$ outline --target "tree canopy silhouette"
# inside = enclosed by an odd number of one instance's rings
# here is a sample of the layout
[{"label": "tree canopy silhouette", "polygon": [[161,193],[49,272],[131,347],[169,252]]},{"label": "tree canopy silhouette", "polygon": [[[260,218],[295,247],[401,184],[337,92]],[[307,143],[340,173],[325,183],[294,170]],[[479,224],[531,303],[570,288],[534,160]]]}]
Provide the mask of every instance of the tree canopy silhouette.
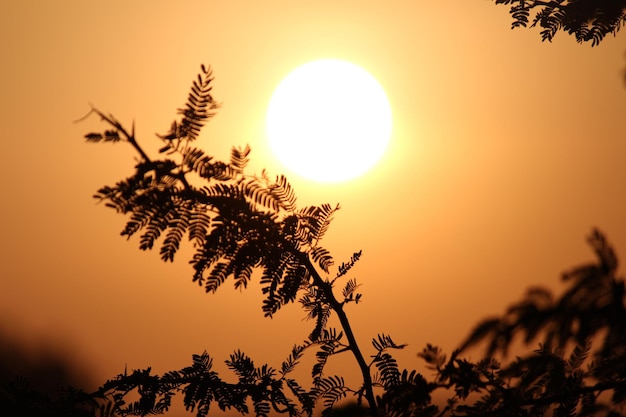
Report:
[{"label": "tree canopy silhouette", "polygon": [[495,0],[495,4],[502,4],[510,7],[509,11],[513,19],[512,28],[532,26],[537,26],[541,28],[541,36],[543,41],[551,41],[560,30],[574,36],[578,42],[591,42],[592,46],[596,46],[609,34],[616,34],[626,20],[626,0],[553,0],[549,1],[539,0]]},{"label": "tree canopy silhouette", "polygon": [[[324,376],[323,369],[328,357],[341,348],[352,352],[363,375],[364,383],[357,391],[373,408],[375,404],[369,367],[357,343],[343,308],[346,303],[359,303],[358,284],[354,279],[347,280],[346,275],[361,255],[357,252],[330,276],[330,268],[334,261],[330,254],[320,243],[338,207],[327,204],[297,208],[295,193],[283,175],[272,179],[263,171],[259,176],[245,173],[250,148],[233,148],[229,163],[217,161],[202,150],[192,145],[206,121],[212,117],[218,106],[211,94],[212,75],[209,67],[202,66],[201,72],[193,82],[185,106],[177,111],[182,117],[173,122],[169,131],[157,137],[163,144],[160,159],[152,160],[138,144],[133,130],[129,131],[111,115],[106,115],[95,108],[90,111],[100,116],[111,128],[101,133],[89,133],[84,137],[90,142],[113,142],[124,141],[132,145],[141,157],[133,175],[112,186],[102,187],[95,196],[108,206],[131,217],[120,234],[130,237],[140,232],[139,245],[142,250],[152,249],[160,238],[160,254],[163,261],[172,261],[183,239],[187,237],[195,247],[195,253],[190,261],[194,270],[193,279],[208,292],[214,292],[231,276],[236,289],[246,288],[254,270],[262,270],[260,281],[264,297],[262,308],[265,315],[271,317],[285,304],[299,300],[309,318],[315,322],[308,341],[293,348],[291,357],[283,365],[272,391],[276,391],[266,398],[247,391],[252,380],[264,385],[278,374],[268,367],[256,374],[250,360],[242,354],[234,355],[229,363],[242,379],[238,388],[253,398],[257,415],[264,415],[271,405],[276,409],[286,406],[290,414],[297,414],[284,395],[278,393],[284,384],[301,401],[304,411],[309,411],[313,398],[323,397],[329,406],[346,394],[342,377]],[[307,394],[295,381],[286,377],[305,349],[318,345],[318,364],[313,368],[314,390]],[[222,406],[245,410],[242,402],[247,396],[242,394],[235,399],[217,401]],[[342,327],[341,332],[326,326],[331,313],[336,314]],[[334,296],[333,286],[341,280],[345,281],[341,297]],[[203,356],[203,370],[208,371],[210,362]]]},{"label": "tree canopy silhouette", "polygon": [[[213,358],[206,352],[193,355],[192,365],[160,375],[153,374],[150,368],[125,372],[103,384],[92,396],[99,401],[100,415],[146,415],[167,412],[176,393],[181,393],[185,407],[199,416],[207,416],[212,406],[258,416],[285,414],[291,416],[312,415],[317,404],[321,404],[323,415],[339,414],[338,403],[345,398],[353,398],[363,413],[375,416],[558,416],[623,415],[617,410],[626,403],[626,313],[624,309],[624,280],[617,275],[618,262],[614,251],[602,233],[594,229],[589,240],[599,262],[569,270],[563,277],[568,289],[558,298],[545,288],[532,288],[521,302],[513,305],[503,316],[481,322],[458,349],[449,355],[430,343],[418,355],[431,375],[426,375],[415,369],[401,369],[392,353],[407,346],[382,333],[372,338],[370,360],[357,342],[344,306],[359,303],[362,297],[357,280],[346,276],[362,256],[359,250],[335,269],[332,255],[320,244],[339,206],[326,204],[298,208],[294,191],[284,176],[250,175],[246,170],[250,148],[232,148],[229,162],[219,162],[192,144],[220,105],[211,97],[212,72],[203,65],[184,106],[168,132],[156,138],[162,143],[158,158],[150,157],[139,144],[132,128],[128,130],[114,117],[94,108],[89,112],[102,118],[108,129],[84,135],[88,142],[127,142],[140,156],[133,174],[111,186],[102,187],[94,197],[129,218],[120,235],[139,235],[139,246],[143,251],[158,248],[162,261],[173,261],[183,240],[189,241],[196,250],[191,259],[192,280],[207,292],[214,292],[230,278],[235,288],[244,289],[253,277],[259,276],[263,296],[262,309],[265,316],[274,316],[284,305],[298,301],[313,325],[308,339],[294,344],[287,358],[277,367],[256,364],[250,357],[237,349],[225,362],[236,377],[236,382],[226,382],[213,369]],[[351,352],[362,377],[359,386],[349,388],[342,375],[327,375],[325,366],[338,352]],[[307,351],[316,352],[309,388],[291,375]],[[504,356],[520,337],[525,345],[540,341],[539,348],[506,363]],[[486,344],[485,358],[473,362],[460,356],[470,346]],[[444,391],[450,396],[446,404],[434,404],[433,392]],[[330,325],[333,316],[340,325],[336,328]],[[139,397],[130,401],[131,392]]]}]

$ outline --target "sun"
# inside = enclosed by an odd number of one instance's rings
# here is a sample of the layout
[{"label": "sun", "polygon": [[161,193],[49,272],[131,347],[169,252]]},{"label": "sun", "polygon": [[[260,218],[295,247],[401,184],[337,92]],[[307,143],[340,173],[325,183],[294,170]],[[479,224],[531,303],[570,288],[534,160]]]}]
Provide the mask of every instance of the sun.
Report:
[{"label": "sun", "polygon": [[392,123],[391,109],[384,90],[373,76],[359,66],[345,61],[333,59],[324,59],[307,63],[295,69],[284,78],[272,95],[267,112],[266,125],[270,145],[277,158],[289,169],[304,177],[321,182],[339,182],[353,179],[365,173],[376,164],[385,152],[391,135]]}]

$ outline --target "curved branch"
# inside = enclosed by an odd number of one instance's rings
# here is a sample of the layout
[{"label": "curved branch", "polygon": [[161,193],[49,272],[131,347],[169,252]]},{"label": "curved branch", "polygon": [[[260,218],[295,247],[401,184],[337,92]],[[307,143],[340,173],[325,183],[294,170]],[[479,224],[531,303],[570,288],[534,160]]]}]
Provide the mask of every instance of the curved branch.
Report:
[{"label": "curved branch", "polygon": [[[327,282],[321,277],[307,253],[300,250],[282,236],[280,243],[295,256],[299,258],[302,265],[306,267],[313,279],[313,285],[321,290],[333,311],[337,314],[342,328],[346,335],[349,344],[344,350],[350,350],[355,357],[363,378],[363,388],[358,392],[363,392],[372,412],[377,415],[378,407],[373,391],[373,384],[369,366],[362,353],[343,307],[344,303],[338,301],[334,295],[332,282]],[[92,106],[90,113],[95,113],[103,120],[122,134],[125,139],[132,145],[146,163],[152,163],[150,158],[137,142],[134,135],[134,126],[130,133],[111,115],[107,115]],[[168,172],[171,176],[180,180],[189,199],[206,204],[210,207],[215,204],[215,197],[208,196],[193,188],[186,179],[184,170],[176,172]]]}]

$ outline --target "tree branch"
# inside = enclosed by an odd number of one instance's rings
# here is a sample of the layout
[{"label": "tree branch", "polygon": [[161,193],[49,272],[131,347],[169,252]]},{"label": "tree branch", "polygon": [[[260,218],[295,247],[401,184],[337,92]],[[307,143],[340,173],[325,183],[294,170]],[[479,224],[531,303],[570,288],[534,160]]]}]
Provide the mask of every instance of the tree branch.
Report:
[{"label": "tree branch", "polygon": [[137,151],[146,162],[151,162],[151,159],[149,157],[139,145],[136,140],[134,136],[134,122],[133,127],[131,134],[124,128],[120,122],[115,119],[112,115],[110,116],[106,115],[96,108],[92,106],[90,111],[98,114],[101,118],[103,120],[122,133],[126,139]]},{"label": "tree branch", "polygon": [[334,295],[331,285],[323,280],[307,254],[297,250],[297,256],[299,256],[302,263],[305,264],[310,273],[313,278],[313,284],[322,290],[331,307],[338,317],[349,343],[348,349],[351,350],[356,360],[362,375],[366,397],[370,410],[377,416],[378,407],[373,391],[373,385],[369,367],[365,360],[354,335],[348,318],[343,309],[343,304],[338,301]]}]

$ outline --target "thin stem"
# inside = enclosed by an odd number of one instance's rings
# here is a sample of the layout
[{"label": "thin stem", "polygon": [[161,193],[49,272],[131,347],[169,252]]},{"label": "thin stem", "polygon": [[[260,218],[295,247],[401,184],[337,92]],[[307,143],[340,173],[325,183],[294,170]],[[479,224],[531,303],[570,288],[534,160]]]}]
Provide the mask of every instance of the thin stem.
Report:
[{"label": "thin stem", "polygon": [[121,124],[120,122],[116,120],[113,116],[108,116],[103,113],[93,106],[91,111],[97,114],[105,121],[113,127],[120,131],[126,139],[137,151],[146,162],[151,162],[151,159],[149,157],[138,144],[134,136],[134,123],[133,126],[133,132],[129,133]]},{"label": "thin stem", "polygon": [[343,304],[337,300],[333,293],[331,285],[323,280],[314,266],[306,253],[298,251],[301,259],[313,277],[313,283],[322,290],[331,307],[338,317],[344,332],[349,342],[349,350],[351,350],[359,366],[363,379],[365,393],[365,397],[369,405],[370,410],[377,416],[377,405],[373,391],[373,384],[369,367],[359,347],[355,337],[348,318],[343,308]]},{"label": "thin stem", "polygon": [[[356,360],[362,375],[363,383],[364,395],[373,414],[377,416],[378,406],[373,391],[373,384],[369,366],[366,361],[361,351],[348,318],[343,308],[343,304],[336,299],[332,290],[332,285],[328,282],[324,281],[311,261],[307,253],[303,252],[292,246],[291,242],[284,240],[283,243],[295,256],[299,257],[301,262],[305,265],[307,269],[313,278],[313,284],[322,290],[326,299],[337,316],[348,341],[348,345],[347,349],[351,351]],[[194,190],[188,187],[188,191],[195,194],[194,199],[211,204],[211,202],[207,200],[208,196],[198,193]]]},{"label": "thin stem", "polygon": [[[112,116],[108,116],[106,115],[96,108],[92,106],[92,108],[89,114],[78,120],[82,120],[91,114],[92,112],[97,114],[106,122],[113,127],[118,130],[135,149],[144,161],[150,163],[151,159],[138,143],[134,135],[134,122],[132,130],[130,134],[123,126],[123,125]],[[171,172],[170,174],[181,181],[186,189],[191,189],[190,185],[185,177],[185,173],[182,169],[177,173]]]}]

